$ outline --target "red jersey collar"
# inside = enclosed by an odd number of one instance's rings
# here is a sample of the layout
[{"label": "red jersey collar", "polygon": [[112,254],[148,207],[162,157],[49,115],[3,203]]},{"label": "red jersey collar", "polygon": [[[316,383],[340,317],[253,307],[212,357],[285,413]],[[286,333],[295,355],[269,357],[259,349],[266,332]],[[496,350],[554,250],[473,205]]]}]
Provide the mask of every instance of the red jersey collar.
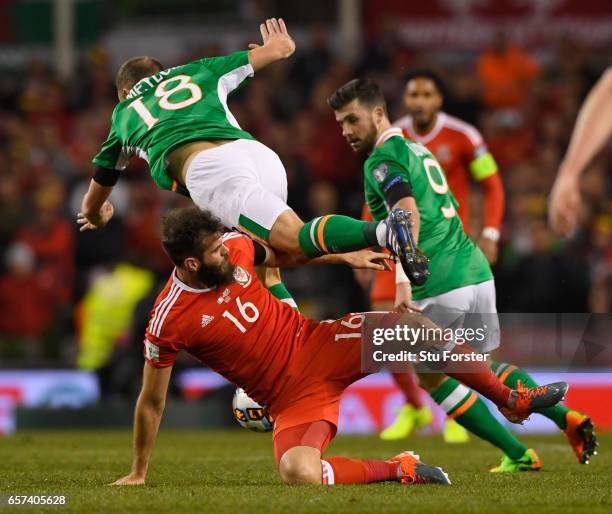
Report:
[{"label": "red jersey collar", "polygon": [[172,277],[174,284],[183,290],[194,293],[202,293],[211,291],[215,289],[214,287],[203,289],[199,289],[193,288],[187,285],[179,279],[176,273],[176,267],[172,273]]}]

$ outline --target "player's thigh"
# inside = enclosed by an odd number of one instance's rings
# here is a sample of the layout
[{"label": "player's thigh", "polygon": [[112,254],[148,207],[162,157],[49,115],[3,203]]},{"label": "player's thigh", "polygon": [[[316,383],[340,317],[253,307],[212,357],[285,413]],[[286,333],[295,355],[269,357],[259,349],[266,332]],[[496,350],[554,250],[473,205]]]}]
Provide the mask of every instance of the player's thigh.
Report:
[{"label": "player's thigh", "polygon": [[294,211],[287,207],[287,210],[283,211],[276,219],[270,231],[268,241],[272,247],[283,252],[294,254],[303,254],[299,242],[299,233],[304,224]]},{"label": "player's thigh", "polygon": [[290,210],[286,203],[286,194],[282,194],[283,183],[275,188],[279,191],[274,192],[267,189],[260,179],[260,171],[256,153],[248,140],[238,140],[218,147],[200,152],[192,161],[187,172],[186,185],[194,202],[201,208],[209,210],[221,220],[223,224],[230,228],[240,228],[261,240],[268,241],[271,229],[281,214]]},{"label": "player's thigh", "polygon": [[440,327],[454,329],[463,327],[466,315],[474,310],[475,286],[471,285],[464,287],[455,289],[445,293],[427,298],[413,301],[416,306],[422,309],[423,314],[425,315]]},{"label": "player's thigh", "polygon": [[260,182],[264,188],[286,202],[287,200],[287,175],[283,164],[278,155],[271,149],[265,145],[257,141],[250,141],[244,140],[244,144],[249,150],[257,174]]},{"label": "player's thigh", "polygon": [[499,347],[500,341],[500,328],[498,315],[496,307],[496,292],[494,280],[489,280],[476,285],[476,290],[474,310],[472,314],[466,317],[466,327],[476,330],[480,330],[484,332],[484,336],[482,342],[475,342],[472,346],[479,351],[484,352],[489,352]]}]

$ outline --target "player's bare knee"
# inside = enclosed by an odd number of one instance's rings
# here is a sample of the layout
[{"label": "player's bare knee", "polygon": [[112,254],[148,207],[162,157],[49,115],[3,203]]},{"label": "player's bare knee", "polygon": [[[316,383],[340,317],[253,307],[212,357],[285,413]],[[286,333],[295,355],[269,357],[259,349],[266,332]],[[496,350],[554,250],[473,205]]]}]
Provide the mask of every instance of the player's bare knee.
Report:
[{"label": "player's bare knee", "polygon": [[298,448],[292,448],[283,455],[279,463],[279,473],[283,482],[289,485],[312,484],[321,484],[322,471],[320,460],[320,455],[309,455],[313,452],[305,452]]},{"label": "player's bare knee", "polygon": [[270,232],[268,242],[273,248],[290,253],[302,253],[298,238],[299,232],[304,224],[302,220],[297,215],[293,210],[288,209],[279,216],[274,223]]}]

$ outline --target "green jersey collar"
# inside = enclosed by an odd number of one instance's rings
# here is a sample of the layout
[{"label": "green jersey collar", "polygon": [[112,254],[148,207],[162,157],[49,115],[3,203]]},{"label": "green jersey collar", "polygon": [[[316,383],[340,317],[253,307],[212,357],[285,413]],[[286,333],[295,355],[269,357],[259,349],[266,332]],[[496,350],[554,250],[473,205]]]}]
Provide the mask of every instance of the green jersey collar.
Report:
[{"label": "green jersey collar", "polygon": [[401,129],[396,127],[391,127],[383,132],[376,141],[375,148],[379,146],[385,142],[390,138],[395,136],[404,137]]}]

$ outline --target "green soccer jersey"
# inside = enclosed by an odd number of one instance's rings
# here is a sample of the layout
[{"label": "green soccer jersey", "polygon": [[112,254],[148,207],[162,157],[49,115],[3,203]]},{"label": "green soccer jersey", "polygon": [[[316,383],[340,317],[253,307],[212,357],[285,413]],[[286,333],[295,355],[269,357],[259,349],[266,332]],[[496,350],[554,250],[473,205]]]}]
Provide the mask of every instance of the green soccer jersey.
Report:
[{"label": "green soccer jersey", "polygon": [[[253,76],[254,71],[248,60],[248,51],[243,51],[222,57],[206,58],[185,65],[167,69],[139,81],[130,91],[126,99],[116,106],[112,115],[111,130],[99,153],[93,160],[94,165],[110,169],[124,170],[131,155],[136,155],[148,161],[153,179],[163,189],[176,190],[176,185],[166,170],[168,153],[185,143],[203,140],[228,139],[254,139],[252,135],[242,130],[227,106],[227,97],[241,85],[247,77]],[[178,192],[186,193],[185,189]]]},{"label": "green soccer jersey", "polygon": [[405,182],[410,184],[420,214],[419,246],[430,261],[430,276],[423,286],[412,285],[413,299],[418,300],[438,295],[465,286],[479,283],[493,278],[489,264],[482,252],[465,233],[457,213],[458,204],[450,191],[443,171],[433,154],[423,145],[404,138],[400,129],[392,128],[380,136],[378,145],[365,162],[364,173],[366,201],[374,219],[379,220],[385,219],[391,207],[385,203],[385,192],[396,183]]}]

